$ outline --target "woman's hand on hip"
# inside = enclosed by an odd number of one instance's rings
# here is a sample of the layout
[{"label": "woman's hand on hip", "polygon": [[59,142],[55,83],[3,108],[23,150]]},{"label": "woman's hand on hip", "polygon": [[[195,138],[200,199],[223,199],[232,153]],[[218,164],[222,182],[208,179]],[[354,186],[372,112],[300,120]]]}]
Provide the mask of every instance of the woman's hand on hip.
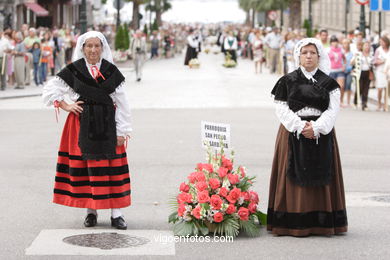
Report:
[{"label": "woman's hand on hip", "polygon": [[122,146],[123,145],[125,141],[125,137],[121,136],[117,136],[117,146]]},{"label": "woman's hand on hip", "polygon": [[85,102],[81,101],[78,101],[72,104],[67,104],[64,102],[67,105],[60,104],[61,108],[68,112],[74,113],[74,114],[78,115],[78,114],[83,112],[83,108],[80,106]]}]

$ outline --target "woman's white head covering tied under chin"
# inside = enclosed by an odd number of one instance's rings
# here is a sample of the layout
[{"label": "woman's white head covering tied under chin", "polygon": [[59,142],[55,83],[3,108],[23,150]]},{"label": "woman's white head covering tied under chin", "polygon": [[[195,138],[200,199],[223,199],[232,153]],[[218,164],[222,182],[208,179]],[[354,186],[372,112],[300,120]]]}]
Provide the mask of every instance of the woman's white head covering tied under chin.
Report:
[{"label": "woman's white head covering tied under chin", "polygon": [[99,38],[102,43],[102,48],[101,59],[104,59],[110,62],[110,63],[114,63],[113,58],[110,47],[105,37],[101,32],[95,31],[88,31],[78,37],[77,42],[72,58],[72,62],[74,62],[80,59],[85,57],[83,50],[83,46],[87,39],[92,38]]},{"label": "woman's white head covering tied under chin", "polygon": [[323,72],[328,75],[329,75],[330,71],[330,61],[329,57],[322,44],[320,40],[313,38],[304,38],[297,43],[295,47],[294,52],[295,69],[298,69],[300,66],[300,55],[302,47],[306,46],[309,44],[314,44],[317,48],[317,49],[319,56],[319,64],[318,68]]}]

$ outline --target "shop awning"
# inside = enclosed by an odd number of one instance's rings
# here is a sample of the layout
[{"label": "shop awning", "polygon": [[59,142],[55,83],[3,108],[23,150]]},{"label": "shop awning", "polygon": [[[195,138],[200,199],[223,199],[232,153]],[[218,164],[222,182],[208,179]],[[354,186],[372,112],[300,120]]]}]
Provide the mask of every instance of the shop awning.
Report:
[{"label": "shop awning", "polygon": [[32,2],[28,3],[24,3],[25,6],[32,11],[38,16],[48,16],[49,14],[49,12],[41,6],[40,5],[36,3],[31,3]]}]

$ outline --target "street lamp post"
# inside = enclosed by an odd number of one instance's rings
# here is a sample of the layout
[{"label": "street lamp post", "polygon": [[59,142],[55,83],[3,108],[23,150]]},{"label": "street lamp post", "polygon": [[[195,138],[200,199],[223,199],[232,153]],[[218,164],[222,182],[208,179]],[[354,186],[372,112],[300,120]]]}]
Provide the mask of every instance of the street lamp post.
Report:
[{"label": "street lamp post", "polygon": [[86,5],[86,0],[82,0],[81,3],[79,17],[80,15],[80,29],[82,34],[86,32],[87,30],[87,22]]},{"label": "street lamp post", "polygon": [[118,29],[120,25],[120,3],[121,5],[120,0],[116,0],[117,15],[116,24],[116,28]]},{"label": "street lamp post", "polygon": [[312,0],[309,0],[309,27],[311,33],[313,28],[312,27],[313,22],[312,19]]}]

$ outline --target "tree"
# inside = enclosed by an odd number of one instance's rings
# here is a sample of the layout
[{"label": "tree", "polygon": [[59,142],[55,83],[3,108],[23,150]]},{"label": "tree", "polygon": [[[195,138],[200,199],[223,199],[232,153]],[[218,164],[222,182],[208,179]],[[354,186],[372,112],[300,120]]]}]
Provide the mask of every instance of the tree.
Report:
[{"label": "tree", "polygon": [[150,10],[148,11],[153,12],[156,14],[156,19],[159,27],[160,26],[162,25],[162,14],[172,8],[172,6],[170,2],[170,0],[148,0],[148,3],[146,7],[146,10]]},{"label": "tree", "polygon": [[127,44],[125,42],[125,32],[122,26],[119,26],[117,29],[117,31],[115,37],[115,50],[124,50],[128,48],[124,46]]}]

